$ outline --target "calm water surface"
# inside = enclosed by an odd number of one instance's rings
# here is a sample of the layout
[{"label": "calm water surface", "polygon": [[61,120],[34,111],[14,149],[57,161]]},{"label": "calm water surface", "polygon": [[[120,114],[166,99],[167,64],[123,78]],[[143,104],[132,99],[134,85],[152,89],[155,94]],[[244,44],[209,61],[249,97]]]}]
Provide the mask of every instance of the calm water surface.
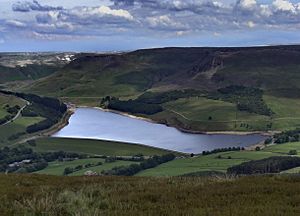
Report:
[{"label": "calm water surface", "polygon": [[266,139],[266,137],[258,134],[250,135],[218,135],[192,134],[184,133],[174,128],[165,126],[165,125],[153,123],[138,119],[136,119],[121,115],[92,108],[78,108],[71,117],[68,125],[54,135],[54,137],[77,138],[83,138],[107,140],[135,143],[172,150],[188,153],[200,153],[204,151],[227,147],[244,147],[252,145]]}]

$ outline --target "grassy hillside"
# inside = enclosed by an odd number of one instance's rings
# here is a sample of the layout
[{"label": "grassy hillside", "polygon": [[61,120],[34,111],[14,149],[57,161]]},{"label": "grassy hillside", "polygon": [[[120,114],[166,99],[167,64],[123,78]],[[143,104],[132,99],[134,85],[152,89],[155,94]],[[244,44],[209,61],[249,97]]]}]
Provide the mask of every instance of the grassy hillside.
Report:
[{"label": "grassy hillside", "polygon": [[99,165],[81,169],[70,174],[70,176],[83,176],[85,172],[90,171],[101,173],[101,171],[109,170],[115,167],[122,166],[128,166],[128,165],[136,163],[137,162],[128,161],[124,161],[118,160],[114,162],[109,163],[105,163],[105,160],[103,159],[89,158],[91,159],[82,159],[71,161],[64,162],[56,161],[49,163],[48,167],[35,173],[39,174],[43,174],[52,175],[62,176],[64,173],[65,168],[70,167],[75,168],[73,167],[80,166],[84,166],[88,164],[96,164],[100,162],[103,164]]},{"label": "grassy hillside", "polygon": [[39,79],[40,78],[45,77],[53,73],[59,69],[60,68],[56,66],[42,65],[30,65],[23,67],[16,67],[14,68],[2,66],[0,64],[0,83],[2,83],[14,81],[35,80]]},{"label": "grassy hillside", "polygon": [[137,92],[142,92],[146,90],[160,86],[167,86],[174,85],[175,88],[215,89],[221,86],[234,85],[241,85],[258,87],[273,93],[285,89],[286,93],[290,89],[298,89],[300,80],[299,69],[300,46],[278,46],[276,47],[232,48],[172,48],[145,50],[139,50],[134,52],[122,54],[100,55],[83,55],[72,62],[50,78],[37,83],[29,89],[38,93],[54,95],[73,96],[105,96],[110,94],[118,96],[122,96],[122,90],[117,91],[115,86],[122,87],[127,90],[127,95],[133,95]]},{"label": "grassy hillside", "polygon": [[[296,150],[300,155],[300,142],[291,142],[293,143],[275,144],[269,145],[261,151],[230,151],[206,155],[202,155],[191,157],[189,155],[177,154],[177,156],[186,156],[160,165],[154,168],[147,169],[138,173],[137,176],[177,176],[197,172],[212,171],[216,171],[225,173],[229,167],[253,160],[258,160],[275,156],[288,156],[291,149],[292,150]],[[114,142],[92,140],[76,139],[52,138],[43,138],[35,141],[34,145],[29,145],[30,147],[39,152],[59,151],[74,152],[82,154],[94,155],[117,156],[127,156],[142,155],[146,156],[161,155],[169,153],[168,151],[137,145]],[[84,158],[70,162],[58,162],[60,161],[51,162],[47,168],[38,172],[39,173],[47,174],[62,175],[65,168],[70,166],[75,168],[75,165],[83,165],[87,162]],[[73,175],[83,175],[85,171],[91,170],[99,173],[103,170],[110,169],[122,165],[127,166],[133,162],[121,161],[114,163],[106,164],[106,163],[90,168],[81,170],[72,174]],[[88,160],[102,161],[102,159],[91,159]]]},{"label": "grassy hillside", "polygon": [[210,215],[222,216],[231,215],[265,215],[299,215],[299,209],[300,201],[299,196],[300,190],[298,186],[300,182],[299,177],[279,176],[258,176],[228,179],[214,178],[149,178],[127,177],[60,177],[37,175],[0,175],[0,212],[4,215],[45,215],[54,216],[83,215],[87,216],[98,215]]},{"label": "grassy hillside", "polygon": [[58,70],[66,64],[73,58],[74,54],[70,53],[0,53],[0,84],[5,84],[6,82],[17,81],[36,80],[40,78],[45,77],[53,73]]},{"label": "grassy hillside", "polygon": [[94,140],[84,139],[58,138],[43,138],[41,139],[37,139],[33,148],[37,151],[41,152],[54,151],[63,151],[81,153],[86,154],[110,156],[131,156],[141,154],[145,156],[157,155],[161,155],[165,154],[170,153],[170,151],[154,148],[142,145],[131,144],[109,141]]},{"label": "grassy hillside", "polygon": [[258,160],[275,156],[287,156],[290,150],[296,150],[300,153],[300,142],[294,142],[292,143],[287,143],[283,144],[271,145],[260,151],[246,151],[230,152],[226,152],[196,157],[192,158],[186,158],[174,160],[163,164],[151,169],[145,170],[137,174],[139,176],[176,176],[185,174],[189,173],[205,171],[216,171],[225,172],[230,167],[248,161],[254,160]]},{"label": "grassy hillside", "polygon": [[0,119],[6,116],[7,115],[9,115],[7,108],[7,106],[9,107],[13,107],[17,105],[21,107],[25,105],[26,103],[20,99],[14,96],[10,95],[5,95],[0,93]]},{"label": "grassy hillside", "polygon": [[[211,130],[259,131],[292,129],[299,126],[300,114],[297,109],[300,99],[300,46],[276,46],[272,47],[232,48],[172,48],[141,50],[120,54],[82,54],[76,59],[48,78],[38,81],[23,90],[43,95],[51,95],[81,105],[99,106],[101,99],[106,96],[113,96],[125,100],[137,98],[146,92],[164,93],[170,93],[175,90],[189,89],[198,91],[199,95],[187,94],[178,98],[172,98],[168,101],[162,101],[159,105],[163,107],[163,111],[153,115],[147,115],[147,117],[182,128],[202,131]],[[262,98],[254,98],[250,95],[239,95],[232,93],[231,97],[220,93],[220,89],[230,86],[237,86],[250,87],[257,92],[262,91]],[[257,110],[257,106],[265,110]]]}]

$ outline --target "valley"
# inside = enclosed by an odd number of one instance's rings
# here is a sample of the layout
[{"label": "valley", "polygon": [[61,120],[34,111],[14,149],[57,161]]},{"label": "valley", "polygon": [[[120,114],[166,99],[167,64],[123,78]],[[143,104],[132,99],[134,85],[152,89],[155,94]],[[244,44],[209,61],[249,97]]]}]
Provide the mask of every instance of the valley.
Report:
[{"label": "valley", "polygon": [[[271,142],[263,141],[269,137],[262,137],[249,142],[248,137],[254,137],[256,133],[272,136],[282,131],[296,130],[299,126],[300,112],[299,113],[300,98],[298,86],[298,56],[300,52],[299,46],[273,46],[268,47],[238,48],[170,48],[141,50],[118,54],[99,54],[85,53],[77,54],[71,58],[41,55],[39,65],[53,64],[53,58],[61,61],[59,68],[49,74],[31,81],[24,80],[20,86],[4,83],[2,95],[3,117],[6,113],[7,97],[11,97],[9,106],[24,106],[24,96],[29,104],[14,121],[6,125],[1,126],[0,139],[3,147],[17,148],[20,144],[40,154],[61,152],[82,154],[86,159],[73,158],[70,162],[67,157],[60,161],[51,159],[45,169],[41,169],[36,173],[63,175],[65,169],[76,170],[69,175],[83,175],[87,170],[99,174],[103,172],[119,172],[121,166],[125,170],[132,169],[135,176],[169,176],[188,175],[194,173],[217,172],[226,173],[228,168],[249,161],[288,155],[290,150],[295,150],[298,155],[298,143],[288,141],[283,144],[274,144],[275,137]],[[114,126],[113,119],[104,120],[104,116],[98,119],[96,113],[91,115],[86,125],[81,117],[78,121],[77,129],[73,129],[61,138],[51,136],[59,131],[63,134],[73,127],[72,119],[77,116],[75,107],[79,110],[83,107],[96,107],[162,124],[160,131],[161,135],[168,135],[163,127],[169,128],[191,138],[198,150],[190,148],[187,140],[180,140],[179,136],[170,135],[165,146],[164,139],[152,140],[150,146],[145,146],[152,137],[160,137],[159,133],[154,135],[149,132],[153,129],[145,127],[144,132],[135,132],[140,138],[133,141],[134,133]],[[85,165],[91,161],[103,163],[103,159],[96,157],[121,157],[130,158],[140,154],[145,162],[154,155],[174,154],[176,159],[140,169],[138,163],[121,159],[112,164],[94,166],[84,169]],[[62,100],[68,106],[58,113],[47,107],[48,101],[58,105],[55,98]],[[24,60],[22,56],[17,59],[6,57],[1,60],[7,64],[13,62],[17,65]],[[122,137],[131,137],[131,139],[109,136],[97,136],[102,133],[110,133],[119,131]],[[292,82],[288,84],[280,78],[283,74]],[[217,145],[212,141],[214,137],[220,137]],[[5,94],[7,90],[19,93]],[[104,127],[110,127],[111,131],[105,131]],[[195,138],[203,136],[203,141]],[[130,125],[126,128],[134,131]],[[280,145],[281,151],[275,151]],[[97,127],[102,122],[103,128]],[[80,136],[81,132],[88,133]],[[199,148],[202,144],[207,147]],[[79,171],[76,167],[83,167]],[[60,56],[69,56],[65,53]],[[125,127],[128,123],[122,122]]]}]

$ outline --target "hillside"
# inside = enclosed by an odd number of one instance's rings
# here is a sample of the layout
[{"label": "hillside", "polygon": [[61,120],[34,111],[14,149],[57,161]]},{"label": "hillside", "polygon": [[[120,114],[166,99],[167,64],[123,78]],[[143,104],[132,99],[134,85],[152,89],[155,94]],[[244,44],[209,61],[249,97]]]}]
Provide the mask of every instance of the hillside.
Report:
[{"label": "hillside", "polygon": [[299,177],[294,176],[259,176],[236,178],[152,178],[124,177],[59,177],[39,175],[0,175],[0,191],[2,195],[0,199],[0,212],[5,215],[45,215],[54,216],[83,215],[88,216],[97,215],[212,215],[220,216],[233,215],[299,215],[299,207],[300,203],[299,196],[300,191],[299,184]]},{"label": "hillside", "polygon": [[31,81],[39,79],[48,76],[53,73],[57,71],[65,65],[69,63],[74,57],[74,53],[0,53],[0,87],[10,86],[14,86],[12,82],[17,82],[19,87],[25,81]]},{"label": "hillside", "polygon": [[[268,47],[232,48],[171,48],[139,50],[133,52],[117,54],[79,54],[76,59],[55,73],[44,79],[39,81],[22,90],[39,94],[60,97],[67,101],[82,105],[88,105],[99,106],[102,98],[106,96],[116,97],[124,101],[138,98],[137,103],[130,104],[112,105],[111,108],[139,115],[143,115],[157,121],[178,127],[183,129],[199,131],[259,131],[292,129],[299,126],[300,114],[298,108],[300,101],[300,46],[273,46]],[[133,106],[149,107],[153,103],[158,104],[162,108],[155,108],[156,112],[152,112],[127,108]],[[157,98],[165,97],[168,99],[157,102]],[[178,90],[187,92],[182,94]],[[145,95],[145,91],[152,94]]]}]

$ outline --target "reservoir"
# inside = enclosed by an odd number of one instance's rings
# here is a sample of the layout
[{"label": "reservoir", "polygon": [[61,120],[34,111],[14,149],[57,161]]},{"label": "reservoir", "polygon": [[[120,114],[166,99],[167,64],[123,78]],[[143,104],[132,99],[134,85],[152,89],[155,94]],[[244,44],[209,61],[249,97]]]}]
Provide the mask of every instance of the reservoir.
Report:
[{"label": "reservoir", "polygon": [[104,140],[117,141],[135,144],[139,144],[187,153],[202,153],[202,151],[208,151],[219,148],[234,147],[246,147],[260,142],[267,138],[265,136],[257,134],[245,135],[225,135],[217,134],[213,135],[201,134],[191,134],[182,132],[174,128],[161,124],[154,123],[139,119],[133,118],[110,112],[103,111],[99,109],[91,108],[78,108],[71,117],[68,125],[52,136],[56,137],[95,139]]}]

